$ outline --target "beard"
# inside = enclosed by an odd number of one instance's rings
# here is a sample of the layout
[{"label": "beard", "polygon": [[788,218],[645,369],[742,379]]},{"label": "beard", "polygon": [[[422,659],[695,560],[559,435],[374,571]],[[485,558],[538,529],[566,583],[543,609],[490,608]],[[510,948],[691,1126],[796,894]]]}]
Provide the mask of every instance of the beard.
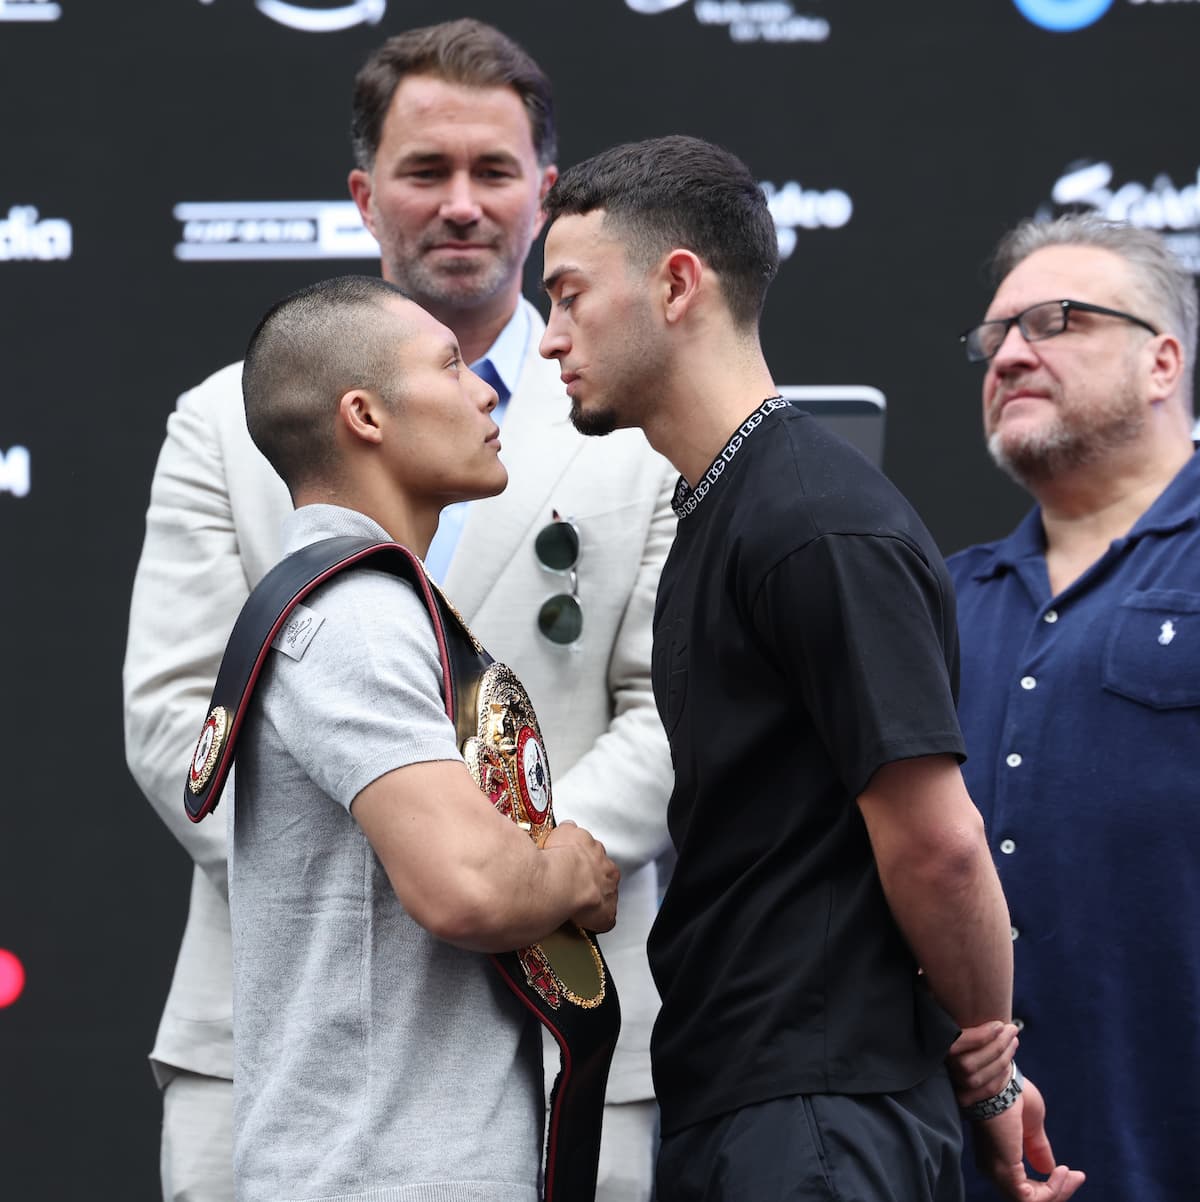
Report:
[{"label": "beard", "polygon": [[1105,402],[1065,403],[1060,391],[1054,396],[1055,412],[1049,420],[1038,426],[1007,434],[1001,429],[993,431],[988,440],[988,450],[995,463],[1018,483],[1028,486],[1048,481],[1060,475],[1096,464],[1139,437],[1145,428],[1146,406],[1132,379],[1127,376]]},{"label": "beard", "polygon": [[[532,236],[532,226],[519,238],[520,231],[507,231],[502,228],[460,230],[449,226],[422,234],[415,243],[401,239],[390,239],[385,259],[385,277],[415,302],[427,308],[469,308],[489,301],[505,290],[521,273]],[[469,257],[449,257],[440,263],[429,254],[435,246],[447,239],[473,242],[480,248]]]},{"label": "beard", "polygon": [[597,374],[604,379],[603,389],[594,389],[591,368],[584,368],[585,390],[593,392],[594,398],[589,408],[583,409],[579,395],[571,398],[570,420],[578,432],[587,436],[603,436],[624,428],[645,428],[646,419],[653,414],[655,398],[667,392],[671,369],[669,347],[655,321],[651,301],[640,294],[622,308],[619,327],[615,327],[607,344],[611,348],[619,345],[619,351],[610,349],[600,360],[605,365]]},{"label": "beard", "polygon": [[586,436],[603,436],[613,433],[618,427],[618,416],[611,408],[603,408],[585,413],[581,408],[577,399],[573,398],[570,413],[570,420],[578,432]]},{"label": "beard", "polygon": [[513,264],[495,254],[485,254],[475,262],[460,260],[436,266],[424,259],[401,260],[397,257],[389,261],[387,278],[416,303],[426,308],[468,308],[487,301],[497,295],[512,278]]}]

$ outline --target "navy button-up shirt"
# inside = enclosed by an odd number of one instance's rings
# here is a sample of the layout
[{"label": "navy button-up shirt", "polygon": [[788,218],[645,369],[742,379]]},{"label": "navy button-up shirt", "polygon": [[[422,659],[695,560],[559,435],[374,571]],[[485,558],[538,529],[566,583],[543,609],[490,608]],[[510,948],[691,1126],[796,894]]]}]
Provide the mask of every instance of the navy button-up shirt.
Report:
[{"label": "navy button-up shirt", "polygon": [[[1012,916],[1015,963],[1014,1017],[1021,1026],[1019,1064],[1044,1092],[1048,1106],[1047,1128],[1057,1159],[1087,1172],[1089,1202],[1175,1202],[1200,1195],[1200,457],[1196,454],[1126,537],[1114,541],[1100,560],[1056,597],[1050,594],[1040,509],[1033,510],[1007,539],[961,552],[948,562],[957,589],[962,658],[959,712],[967,748],[966,783],[983,815]],[[970,1182],[970,1197],[994,1198],[977,1180]]]}]

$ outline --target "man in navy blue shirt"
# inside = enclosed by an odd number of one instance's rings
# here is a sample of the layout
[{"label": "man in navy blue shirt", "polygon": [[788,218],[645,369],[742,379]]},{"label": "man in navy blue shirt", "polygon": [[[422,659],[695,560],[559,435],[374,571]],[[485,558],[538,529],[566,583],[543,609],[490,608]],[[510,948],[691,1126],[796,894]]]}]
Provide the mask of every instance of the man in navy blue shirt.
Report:
[{"label": "man in navy blue shirt", "polygon": [[[962,336],[968,358],[984,365],[983,418],[989,449],[997,464],[1030,492],[1038,504],[1007,539],[963,551],[949,561],[958,594],[962,657],[959,711],[968,754],[963,776],[984,818],[1012,916],[1015,960],[1014,1018],[1020,1030],[1020,1064],[1055,1101],[1055,1153],[1088,1171],[1090,1202],[1172,1202],[1200,1196],[1200,1097],[1191,1084],[1200,1065],[1200,782],[1195,757],[1200,741],[1200,460],[1192,454],[1192,375],[1197,319],[1195,285],[1157,235],[1088,216],[1020,226],[1001,243],[996,259],[999,287],[982,323]],[[992,1196],[978,1179],[972,1197]]]}]

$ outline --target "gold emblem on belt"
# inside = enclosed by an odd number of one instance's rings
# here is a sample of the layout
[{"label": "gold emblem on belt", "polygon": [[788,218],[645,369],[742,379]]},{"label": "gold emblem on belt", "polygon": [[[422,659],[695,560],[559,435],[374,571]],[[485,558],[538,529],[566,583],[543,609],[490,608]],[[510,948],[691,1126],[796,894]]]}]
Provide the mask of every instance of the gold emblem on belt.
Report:
[{"label": "gold emblem on belt", "polygon": [[[480,681],[476,707],[477,733],[463,744],[463,755],[473,779],[497,810],[522,827],[539,846],[554,828],[549,765],[536,714],[522,683],[506,665],[494,663],[487,667]],[[535,945],[517,952],[529,985],[552,1007],[557,1009],[564,998],[581,1007],[594,1008],[604,1001],[606,985],[603,962],[591,936],[570,921]]]}]

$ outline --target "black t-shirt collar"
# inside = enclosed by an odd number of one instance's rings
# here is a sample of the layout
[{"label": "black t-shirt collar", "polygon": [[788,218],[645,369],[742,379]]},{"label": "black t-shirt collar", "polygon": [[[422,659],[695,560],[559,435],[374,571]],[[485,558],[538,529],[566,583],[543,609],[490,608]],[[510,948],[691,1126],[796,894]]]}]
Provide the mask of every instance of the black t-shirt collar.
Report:
[{"label": "black t-shirt collar", "polygon": [[766,417],[776,410],[789,408],[787,402],[778,395],[768,398],[754,411],[745,420],[732,435],[722,451],[713,460],[694,488],[688,485],[686,478],[680,475],[672,500],[672,506],[677,518],[682,519],[693,513],[720,478],[727,465],[744,443],[745,439],[757,429]]}]

